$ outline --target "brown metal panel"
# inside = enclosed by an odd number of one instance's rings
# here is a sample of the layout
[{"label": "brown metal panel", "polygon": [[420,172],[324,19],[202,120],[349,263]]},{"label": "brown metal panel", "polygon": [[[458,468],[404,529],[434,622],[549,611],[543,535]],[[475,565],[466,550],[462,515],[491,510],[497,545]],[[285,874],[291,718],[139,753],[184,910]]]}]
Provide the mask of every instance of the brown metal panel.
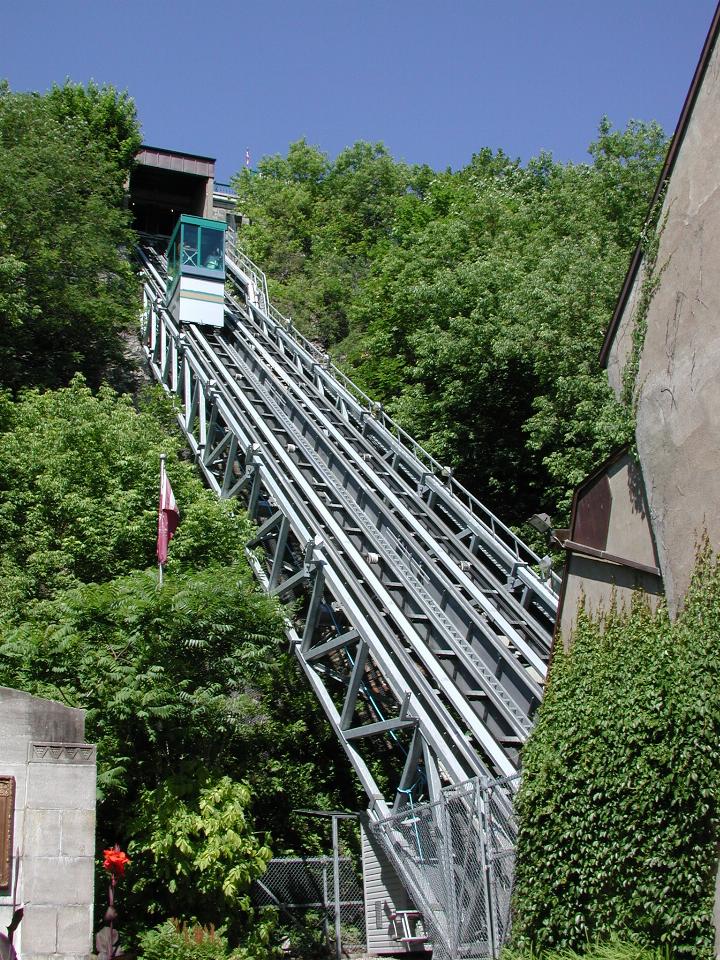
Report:
[{"label": "brown metal panel", "polygon": [[140,149],[135,158],[136,164],[140,166],[156,167],[161,169],[190,174],[194,176],[210,178],[214,176],[215,159],[177,151],[166,150],[144,145]]},{"label": "brown metal panel", "polygon": [[14,818],[15,777],[3,776],[0,779],[0,890],[9,889],[11,884],[12,872],[13,828]]},{"label": "brown metal panel", "polygon": [[604,474],[593,484],[584,490],[578,499],[572,532],[572,539],[578,543],[599,550],[605,550],[608,536],[612,498],[608,475]]}]

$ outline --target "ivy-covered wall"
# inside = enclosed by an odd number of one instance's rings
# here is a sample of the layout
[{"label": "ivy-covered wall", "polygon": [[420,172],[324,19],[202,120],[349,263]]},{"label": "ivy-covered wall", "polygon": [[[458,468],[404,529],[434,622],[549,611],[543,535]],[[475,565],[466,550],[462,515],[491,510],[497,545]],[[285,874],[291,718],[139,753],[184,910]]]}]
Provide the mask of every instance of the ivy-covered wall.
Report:
[{"label": "ivy-covered wall", "polygon": [[517,804],[521,822],[516,879],[514,936],[518,947],[579,949],[619,934],[649,945],[664,945],[689,956],[711,956],[713,944],[712,908],[717,864],[720,774],[720,564],[703,552],[682,613],[672,623],[663,607],[654,615],[639,598],[630,611],[599,623],[582,616],[570,651],[557,650],[538,724],[524,752],[524,778]]}]

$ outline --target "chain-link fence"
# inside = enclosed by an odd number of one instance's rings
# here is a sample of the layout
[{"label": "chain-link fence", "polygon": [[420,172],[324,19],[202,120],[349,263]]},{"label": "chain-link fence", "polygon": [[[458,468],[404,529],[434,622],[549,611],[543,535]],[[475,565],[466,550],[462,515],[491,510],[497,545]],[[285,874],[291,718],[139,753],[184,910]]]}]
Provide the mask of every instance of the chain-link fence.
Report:
[{"label": "chain-link fence", "polygon": [[411,802],[398,813],[370,826],[385,849],[422,915],[436,956],[495,958],[508,937],[510,928],[510,906],[517,825],[513,809],[513,797],[518,785],[518,777],[492,782],[478,779],[443,789],[441,799],[432,803],[413,806]]},{"label": "chain-link fence", "polygon": [[[333,857],[299,857],[295,858],[276,858],[270,861],[266,873],[252,885],[252,900],[257,907],[274,906],[279,910],[282,920],[291,924],[316,925],[322,929],[329,953],[336,956],[335,935],[335,866]],[[350,857],[342,856],[338,858],[340,936],[342,954],[349,955],[363,953],[365,949],[365,917],[362,882]]]}]

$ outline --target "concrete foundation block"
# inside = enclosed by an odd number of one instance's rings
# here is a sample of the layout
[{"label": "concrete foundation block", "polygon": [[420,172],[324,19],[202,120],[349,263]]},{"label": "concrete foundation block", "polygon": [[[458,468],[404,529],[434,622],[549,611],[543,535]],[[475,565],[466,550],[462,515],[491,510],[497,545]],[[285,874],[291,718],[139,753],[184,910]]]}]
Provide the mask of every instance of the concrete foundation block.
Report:
[{"label": "concrete foundation block", "polygon": [[79,764],[75,765],[71,764],[38,763],[28,764],[28,784],[27,803],[28,807],[38,809],[76,809],[95,810],[96,797],[95,768],[91,765]]},{"label": "concrete foundation block", "polygon": [[86,903],[92,900],[94,862],[92,857],[85,858],[27,858],[24,863],[25,878],[24,889],[24,899],[35,904],[56,904],[63,909],[67,905],[76,905]]},{"label": "concrete foundation block", "polygon": [[95,810],[64,810],[61,816],[61,837],[60,854],[65,857],[93,857],[95,852]]},{"label": "concrete foundation block", "polygon": [[87,955],[92,948],[93,930],[93,912],[91,906],[84,906],[66,907],[60,910],[58,917],[57,938],[57,951],[64,954],[72,953]]},{"label": "concrete foundation block", "polygon": [[32,955],[57,952],[57,935],[58,909],[54,906],[44,906],[28,903],[21,925],[21,940],[22,958]]},{"label": "concrete foundation block", "polygon": [[41,810],[31,809],[26,812],[24,827],[24,852],[27,857],[47,856],[47,850],[60,850],[61,828],[61,810]]}]

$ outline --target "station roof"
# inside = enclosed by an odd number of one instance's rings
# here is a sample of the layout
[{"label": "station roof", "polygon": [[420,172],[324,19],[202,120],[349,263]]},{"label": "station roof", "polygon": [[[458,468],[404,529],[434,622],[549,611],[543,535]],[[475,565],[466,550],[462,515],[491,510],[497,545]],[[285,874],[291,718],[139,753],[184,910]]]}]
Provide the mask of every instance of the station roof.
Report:
[{"label": "station roof", "polygon": [[136,155],[135,160],[139,165],[159,168],[206,178],[214,178],[215,159],[210,157],[156,147],[143,144]]}]

